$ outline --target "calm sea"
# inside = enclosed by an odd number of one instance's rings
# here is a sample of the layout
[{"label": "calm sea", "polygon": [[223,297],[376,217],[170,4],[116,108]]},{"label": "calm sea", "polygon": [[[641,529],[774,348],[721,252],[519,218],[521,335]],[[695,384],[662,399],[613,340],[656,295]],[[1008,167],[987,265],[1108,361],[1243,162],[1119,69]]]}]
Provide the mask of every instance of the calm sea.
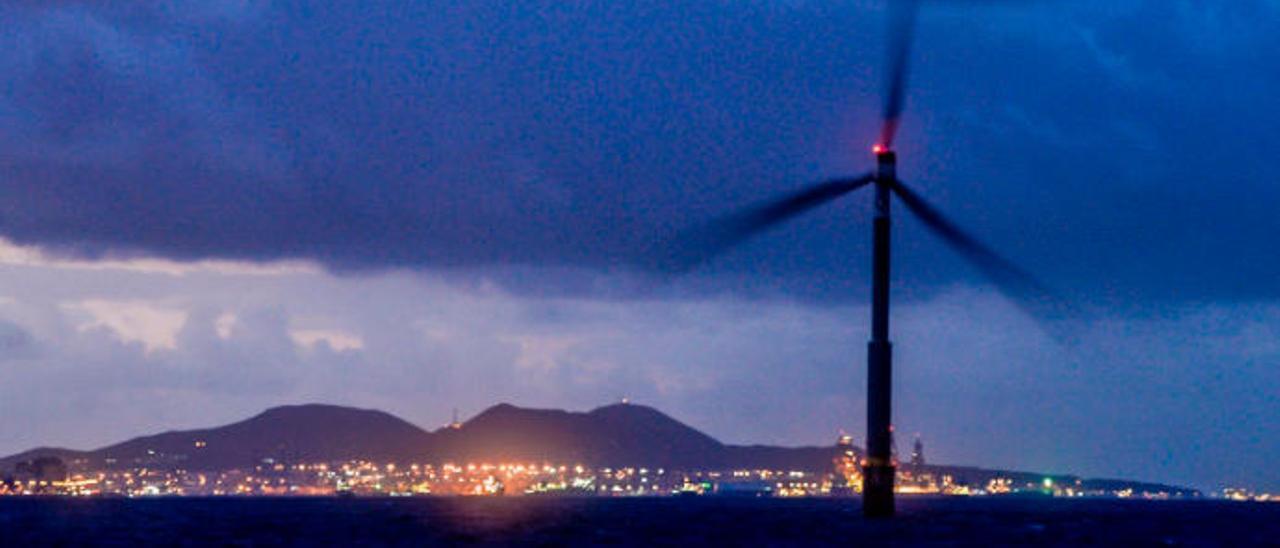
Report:
[{"label": "calm sea", "polygon": [[797,500],[734,498],[588,499],[537,498],[293,499],[250,498],[168,499],[68,499],[0,498],[0,546],[57,545],[397,545],[737,545],[796,546],[806,545],[959,544],[1064,544],[1280,546],[1280,504],[1213,501],[1159,502],[1105,500],[912,498],[900,501],[901,515],[897,519],[868,521],[861,517],[857,501],[828,499]]}]

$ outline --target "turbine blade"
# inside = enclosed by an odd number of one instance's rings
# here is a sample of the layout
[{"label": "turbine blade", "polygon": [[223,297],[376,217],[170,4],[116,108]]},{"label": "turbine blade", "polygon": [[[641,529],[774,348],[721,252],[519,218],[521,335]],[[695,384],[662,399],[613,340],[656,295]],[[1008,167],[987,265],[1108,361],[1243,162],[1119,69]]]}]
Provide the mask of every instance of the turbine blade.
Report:
[{"label": "turbine blade", "polygon": [[[1040,304],[1062,306],[1060,302],[1049,289],[1030,274],[999,255],[973,237],[964,232],[934,207],[900,181],[894,180],[891,187],[903,204],[935,234],[979,270],[999,288],[1026,308],[1032,300]],[[1037,316],[1043,315],[1044,310],[1028,310]]]},{"label": "turbine blade", "polygon": [[911,47],[920,0],[897,0],[890,4],[886,86],[883,109],[883,124],[879,144],[887,148],[892,147],[904,106],[906,82],[909,65]]},{"label": "turbine blade", "polygon": [[679,232],[663,246],[659,262],[663,271],[684,272],[712,259],[749,239],[872,182],[875,178],[869,174],[858,177],[828,180],[805,189],[745,210],[721,217],[706,224]]}]

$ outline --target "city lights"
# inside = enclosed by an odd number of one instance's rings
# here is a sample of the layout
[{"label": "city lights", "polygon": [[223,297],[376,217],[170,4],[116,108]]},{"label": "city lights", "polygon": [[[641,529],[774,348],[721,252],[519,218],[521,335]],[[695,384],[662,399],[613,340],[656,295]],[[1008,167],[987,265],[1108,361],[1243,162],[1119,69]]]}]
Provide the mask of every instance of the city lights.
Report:
[{"label": "city lights", "polygon": [[[681,471],[657,466],[591,467],[582,463],[510,462],[383,463],[361,460],[338,462],[288,462],[266,457],[253,466],[235,470],[203,471],[166,468],[108,466],[107,470],[92,470],[85,461],[46,459],[40,473],[0,478],[0,495],[21,496],[338,496],[514,496],[537,495],[599,496],[680,496],[835,497],[859,495],[862,487],[862,460],[848,436],[839,438],[830,467],[825,471],[748,468]],[[904,495],[961,496],[995,496],[1025,493],[1039,496],[1165,499],[1200,496],[1196,493],[1143,489],[1133,485],[1101,486],[1073,477],[1052,477],[984,472],[978,477],[971,472],[961,476],[924,465],[922,446],[917,441],[911,464],[899,464],[895,492]],[[1229,500],[1274,501],[1280,497],[1230,488],[1220,495]]]}]

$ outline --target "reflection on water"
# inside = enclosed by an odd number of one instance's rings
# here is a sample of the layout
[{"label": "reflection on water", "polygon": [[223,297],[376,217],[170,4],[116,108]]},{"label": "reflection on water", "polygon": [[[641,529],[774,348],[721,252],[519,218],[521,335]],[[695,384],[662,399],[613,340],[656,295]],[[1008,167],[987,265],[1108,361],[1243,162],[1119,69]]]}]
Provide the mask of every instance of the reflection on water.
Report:
[{"label": "reflection on water", "polygon": [[1197,501],[1158,502],[1101,500],[904,498],[899,519],[864,521],[855,499],[664,498],[521,498],[279,499],[261,498],[105,499],[14,498],[0,501],[0,545],[109,543],[330,544],[514,543],[595,545],[604,543],[642,545],[687,543],[848,544],[851,539],[865,542],[1086,543],[1092,542],[1224,544],[1264,544],[1280,538],[1280,504]]}]

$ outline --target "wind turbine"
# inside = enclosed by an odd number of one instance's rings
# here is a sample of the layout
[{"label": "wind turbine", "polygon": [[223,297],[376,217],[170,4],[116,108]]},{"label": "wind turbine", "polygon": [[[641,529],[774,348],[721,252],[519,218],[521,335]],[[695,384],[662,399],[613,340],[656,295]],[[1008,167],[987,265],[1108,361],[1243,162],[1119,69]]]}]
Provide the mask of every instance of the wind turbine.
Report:
[{"label": "wind turbine", "polygon": [[872,229],[871,337],[868,346],[867,389],[867,436],[866,459],[863,469],[863,511],[867,517],[886,517],[895,514],[894,492],[895,468],[891,459],[892,430],[891,413],[892,346],[889,335],[889,308],[891,201],[894,196],[932,232],[990,279],[1005,293],[1018,298],[1052,296],[1044,287],[1028,274],[967,234],[898,178],[896,171],[897,158],[893,146],[903,109],[908,60],[919,0],[896,0],[891,4],[886,89],[883,106],[883,120],[879,141],[872,149],[876,162],[876,171],[864,175],[829,180],[682,234],[678,239],[686,249],[671,267],[686,270],[764,231],[868,185],[874,186],[874,215]]}]

